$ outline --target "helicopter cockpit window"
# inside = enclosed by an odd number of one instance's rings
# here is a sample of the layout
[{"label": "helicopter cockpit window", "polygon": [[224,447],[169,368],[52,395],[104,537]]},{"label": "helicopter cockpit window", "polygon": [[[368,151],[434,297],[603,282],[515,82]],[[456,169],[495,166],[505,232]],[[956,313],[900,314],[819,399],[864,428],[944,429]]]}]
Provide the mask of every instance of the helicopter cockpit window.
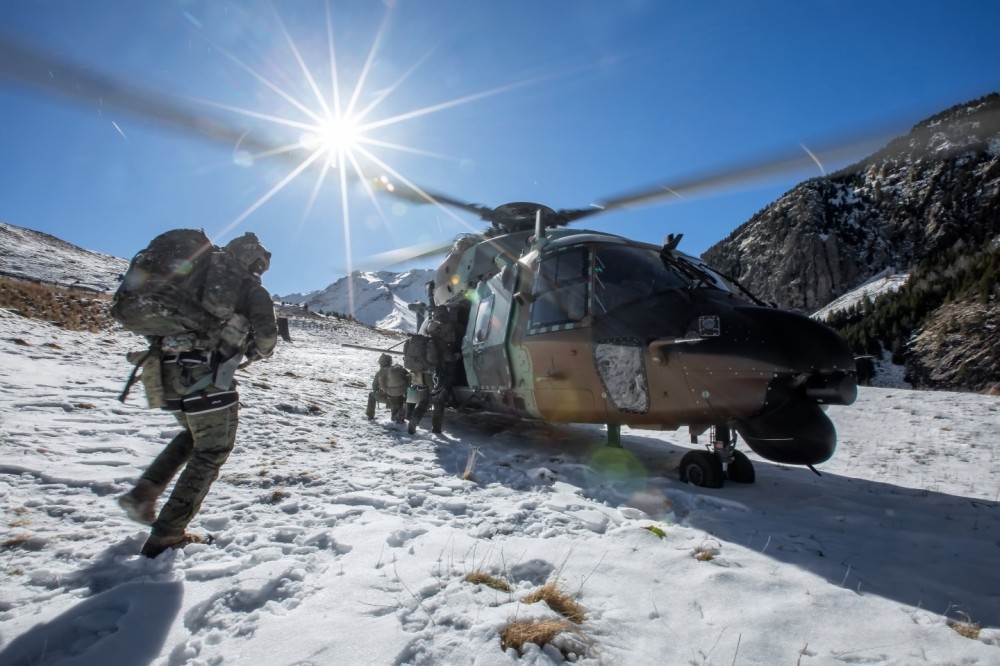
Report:
[{"label": "helicopter cockpit window", "polygon": [[580,246],[558,252],[543,259],[535,277],[532,293],[533,299],[530,323],[532,327],[545,326],[578,322],[586,316],[588,295],[588,252],[586,247]]},{"label": "helicopter cockpit window", "polygon": [[622,306],[669,290],[691,286],[691,281],[678,271],[670,268],[661,260],[658,252],[650,249],[624,246],[606,246],[597,248],[595,255],[594,280],[594,312],[598,315],[610,312]]}]

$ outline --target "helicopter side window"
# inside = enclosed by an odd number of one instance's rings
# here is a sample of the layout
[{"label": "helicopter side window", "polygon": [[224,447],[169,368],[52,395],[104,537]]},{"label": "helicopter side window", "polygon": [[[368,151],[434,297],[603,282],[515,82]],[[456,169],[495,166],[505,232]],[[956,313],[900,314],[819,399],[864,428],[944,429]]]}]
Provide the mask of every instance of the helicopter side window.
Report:
[{"label": "helicopter side window", "polygon": [[689,281],[682,275],[664,265],[657,252],[644,248],[612,246],[598,248],[595,254],[594,285],[594,310],[596,314],[604,314],[623,306],[659,293],[690,286]]},{"label": "helicopter side window", "polygon": [[486,341],[489,335],[491,326],[493,308],[495,300],[494,294],[491,294],[487,297],[482,299],[479,304],[476,321],[474,336],[475,342],[480,343]]},{"label": "helicopter side window", "polygon": [[532,292],[534,299],[532,306],[530,324],[534,327],[577,322],[583,319],[587,313],[588,283],[588,253],[586,247],[576,247],[556,253],[543,259],[536,275]]}]

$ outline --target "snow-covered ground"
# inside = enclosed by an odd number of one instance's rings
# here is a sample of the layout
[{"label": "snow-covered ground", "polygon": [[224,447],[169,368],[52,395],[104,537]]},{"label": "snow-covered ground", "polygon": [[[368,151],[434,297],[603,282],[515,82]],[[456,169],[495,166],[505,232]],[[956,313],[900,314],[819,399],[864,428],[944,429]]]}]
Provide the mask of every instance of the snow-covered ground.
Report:
[{"label": "snow-covered ground", "polygon": [[[448,413],[443,436],[420,429],[415,436],[362,414],[376,355],[339,345],[343,342],[375,346],[395,342],[361,327],[292,320],[293,343],[281,343],[274,357],[239,373],[243,407],[238,444],[191,529],[214,534],[217,542],[169,552],[152,562],[137,555],[147,532],[124,517],[115,502],[177,429],[169,415],[144,410],[139,389],[123,405],[115,399],[129,370],[123,354],[141,346],[134,335],[71,333],[0,310],[0,664],[133,665],[551,664],[571,660],[592,664],[1000,664],[1000,449],[1000,398],[966,394],[863,388],[856,405],[831,409],[841,447],[820,475],[756,459],[757,483],[710,490],[681,485],[674,470],[689,441],[686,432],[623,431],[623,451],[603,448],[603,428],[520,422],[501,417]],[[523,603],[526,594],[551,581],[583,605],[586,616],[547,648],[501,649],[501,632],[510,621],[560,617],[543,602]],[[512,585],[509,593],[465,581],[475,571],[493,574]],[[966,638],[949,625],[958,620],[982,625],[977,638]]]},{"label": "snow-covered ground", "polygon": [[863,302],[865,298],[875,301],[879,296],[896,291],[903,287],[909,277],[909,273],[898,273],[891,269],[887,269],[867,281],[862,285],[841,296],[814,313],[812,317],[821,321],[826,321],[833,313],[847,309]]}]

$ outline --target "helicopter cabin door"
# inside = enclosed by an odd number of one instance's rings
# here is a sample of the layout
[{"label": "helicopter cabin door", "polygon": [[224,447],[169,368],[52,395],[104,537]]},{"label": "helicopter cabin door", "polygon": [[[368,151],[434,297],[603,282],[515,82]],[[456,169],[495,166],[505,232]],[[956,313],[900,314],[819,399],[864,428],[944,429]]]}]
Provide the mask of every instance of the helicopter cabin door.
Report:
[{"label": "helicopter cabin door", "polygon": [[469,339],[471,343],[471,361],[474,380],[470,376],[470,384],[486,390],[507,390],[512,386],[510,366],[506,346],[506,337],[511,311],[511,294],[516,271],[513,267],[508,267],[499,274],[479,284],[475,292],[477,305],[473,307],[470,318]]}]

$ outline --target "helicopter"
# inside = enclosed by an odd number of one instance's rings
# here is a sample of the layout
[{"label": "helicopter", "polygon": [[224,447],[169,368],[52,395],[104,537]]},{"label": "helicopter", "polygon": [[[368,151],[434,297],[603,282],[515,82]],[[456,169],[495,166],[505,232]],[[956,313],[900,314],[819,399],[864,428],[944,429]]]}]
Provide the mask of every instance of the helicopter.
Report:
[{"label": "helicopter", "polygon": [[758,456],[781,464],[813,466],[829,459],[836,449],[836,431],[823,409],[828,405],[851,405],[858,394],[855,357],[840,336],[824,324],[759,300],[732,278],[678,249],[682,236],[669,234],[660,246],[603,232],[567,228],[574,221],[660,195],[663,187],[617,198],[587,208],[558,210],[532,202],[511,202],[491,209],[436,193],[396,186],[380,176],[385,191],[394,196],[452,206],[475,213],[491,225],[482,233],[457,237],[428,286],[428,303],[410,304],[418,314],[418,336],[426,333],[429,311],[460,340],[460,360],[449,374],[445,403],[452,408],[485,410],[556,423],[605,424],[609,446],[621,446],[621,427],[663,430],[689,429],[692,444],[707,433],[706,449],[688,451],[679,463],[679,479],[696,486],[721,487],[725,481],[753,483],[756,471],[747,455],[735,447],[740,436]]},{"label": "helicopter", "polygon": [[[412,305],[422,320],[418,335],[434,321],[450,330],[457,344],[454,363],[432,374],[447,407],[492,411],[550,422],[605,424],[609,446],[621,446],[621,427],[662,430],[688,428],[693,444],[706,435],[705,449],[686,452],[679,465],[680,480],[698,486],[719,488],[727,481],[752,484],[756,475],[750,459],[736,447],[739,437],[760,457],[777,463],[813,467],[831,458],[836,448],[836,431],[823,409],[828,405],[851,405],[858,394],[855,360],[846,343],[825,324],[761,301],[728,276],[678,249],[682,236],[669,234],[661,246],[568,225],[600,213],[799,166],[807,159],[796,153],[672,184],[650,187],[584,208],[558,210],[532,202],[511,202],[492,208],[377,176],[368,183],[373,190],[413,203],[446,206],[475,214],[489,225],[481,234],[465,234],[443,246],[404,248],[381,257],[386,264],[447,251],[428,289],[428,302]],[[11,39],[0,39],[0,78],[76,103],[101,103],[207,140],[268,151],[274,146],[157,93],[124,83],[41,53]]]}]

